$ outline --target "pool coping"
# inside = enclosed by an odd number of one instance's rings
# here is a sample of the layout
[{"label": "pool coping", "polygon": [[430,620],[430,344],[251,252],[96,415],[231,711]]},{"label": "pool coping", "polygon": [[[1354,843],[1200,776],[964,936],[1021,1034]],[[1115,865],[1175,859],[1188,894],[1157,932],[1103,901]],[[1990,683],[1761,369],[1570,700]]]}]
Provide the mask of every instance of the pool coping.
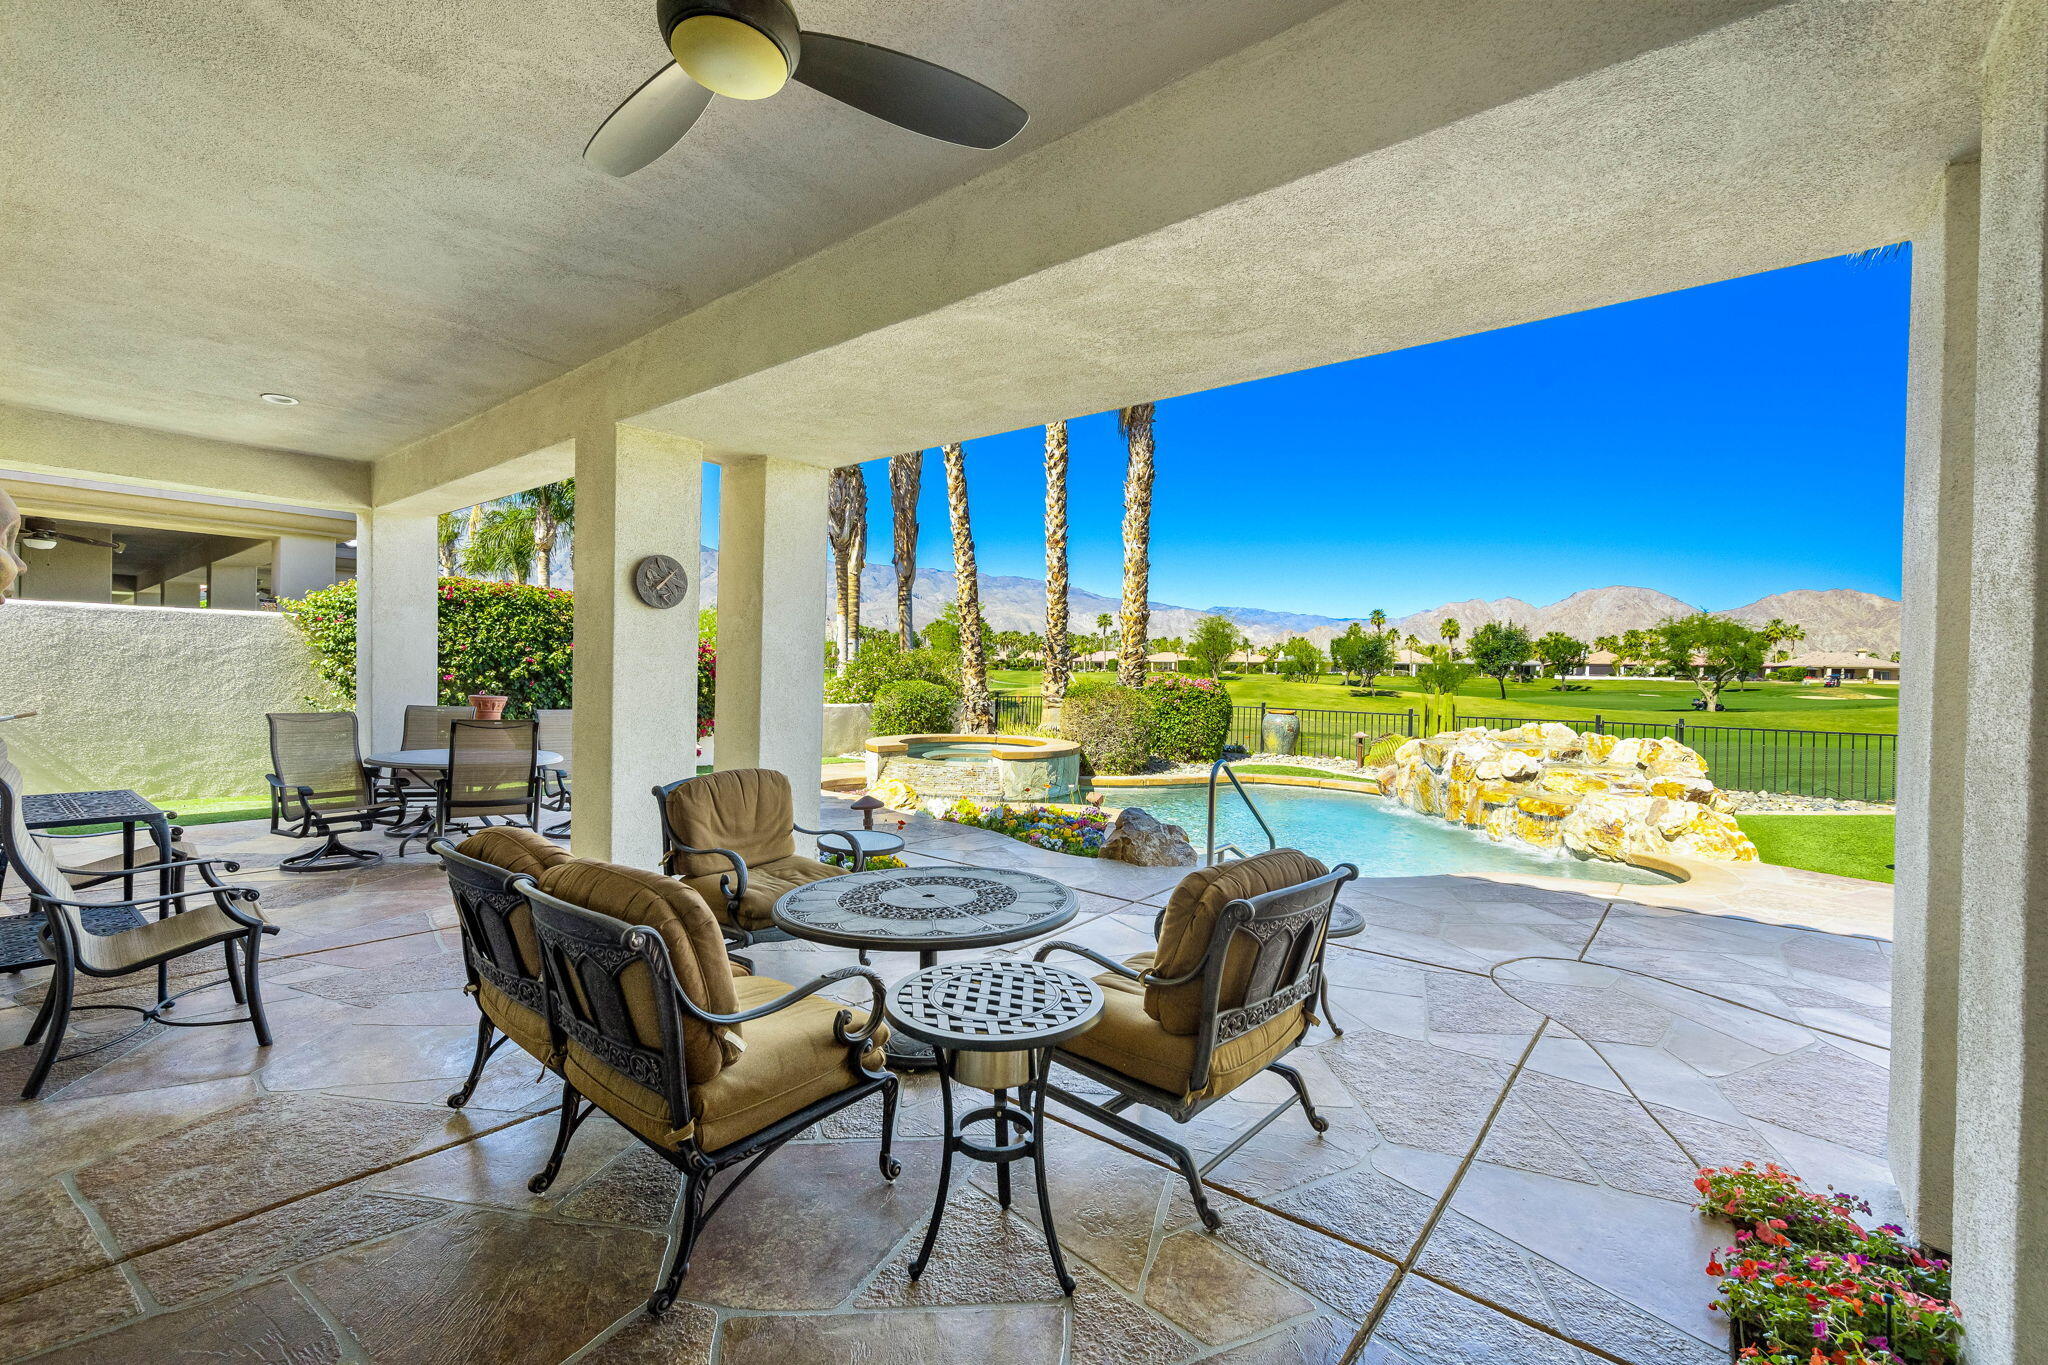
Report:
[{"label": "pool coping", "polygon": [[1014,752],[991,753],[991,759],[1009,762],[1039,761],[1080,754],[1080,745],[1074,741],[1042,736],[1022,736],[952,733],[917,733],[870,737],[864,743],[865,751],[882,757],[907,755],[911,743],[968,742],[1006,747]]}]

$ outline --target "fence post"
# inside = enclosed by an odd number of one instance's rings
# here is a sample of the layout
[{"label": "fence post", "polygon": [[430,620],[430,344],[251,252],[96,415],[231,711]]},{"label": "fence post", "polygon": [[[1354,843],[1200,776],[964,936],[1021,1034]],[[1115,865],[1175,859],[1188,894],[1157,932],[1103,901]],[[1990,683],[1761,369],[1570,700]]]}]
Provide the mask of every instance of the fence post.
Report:
[{"label": "fence post", "polygon": [[1267,713],[1267,704],[1262,701],[1259,705],[1258,742],[1257,752],[1264,753],[1264,723]]},{"label": "fence post", "polygon": [[1604,717],[1597,712],[1593,719],[1593,732],[1598,733],[1604,732]]},{"label": "fence post", "polygon": [[1685,721],[1681,718],[1675,722],[1676,738],[1681,744],[1685,742]]}]

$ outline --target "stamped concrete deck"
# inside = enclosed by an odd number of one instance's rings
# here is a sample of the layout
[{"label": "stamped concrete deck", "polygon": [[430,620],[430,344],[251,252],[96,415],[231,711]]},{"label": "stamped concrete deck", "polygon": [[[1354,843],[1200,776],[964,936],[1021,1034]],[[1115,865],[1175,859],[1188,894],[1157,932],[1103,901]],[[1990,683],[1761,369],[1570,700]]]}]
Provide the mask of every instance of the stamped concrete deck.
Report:
[{"label": "stamped concrete deck", "polygon": [[[709,1228],[676,1310],[657,1323],[640,1312],[663,1250],[674,1178],[608,1121],[587,1123],[547,1196],[524,1189],[550,1142],[555,1091],[522,1056],[501,1054],[466,1112],[441,1103],[467,1066],[474,1026],[445,888],[423,855],[359,873],[288,877],[273,870],[290,846],[252,825],[195,829],[205,851],[240,858],[282,933],[266,944],[275,1046],[259,1051],[246,1028],[151,1031],[63,1064],[40,1103],[11,1102],[29,1063],[25,1048],[0,1053],[0,1357],[71,1361],[486,1362],[1005,1362],[1498,1365],[1713,1365],[1727,1358],[1700,1266],[1725,1232],[1688,1211],[1695,1164],[1767,1157],[1893,1208],[1884,1159],[1889,889],[1796,873],[1670,889],[1437,877],[1359,881],[1346,892],[1369,927],[1328,954],[1343,1038],[1319,1026],[1297,1058],[1332,1128],[1320,1137],[1292,1113],[1214,1172],[1224,1229],[1206,1235],[1167,1169],[1075,1127],[1053,1127],[1050,1172],[1060,1230],[1080,1283],[1071,1305],[1058,1295],[1030,1214],[959,1189],[929,1272],[914,1286],[903,1270],[924,1227],[936,1165],[937,1095],[927,1077],[908,1086],[898,1145],[907,1169],[893,1188],[875,1173],[876,1112],[851,1111],[775,1157]],[[905,832],[915,861],[1034,867],[1078,888],[1083,914],[1058,936],[1122,955],[1142,949],[1176,873],[1048,855],[989,833],[917,820]],[[1182,1131],[1197,1149],[1217,1150],[1280,1094],[1258,1082]],[[754,949],[758,969],[794,982],[851,959],[842,951],[785,942]],[[1,979],[0,1043],[19,1044],[39,997],[41,972]],[[187,1014],[228,1008],[224,986],[184,1001]],[[827,823],[853,823],[840,798],[825,799]],[[911,968],[901,956],[877,959],[889,979]],[[129,1026],[102,1014],[102,1042]]]}]

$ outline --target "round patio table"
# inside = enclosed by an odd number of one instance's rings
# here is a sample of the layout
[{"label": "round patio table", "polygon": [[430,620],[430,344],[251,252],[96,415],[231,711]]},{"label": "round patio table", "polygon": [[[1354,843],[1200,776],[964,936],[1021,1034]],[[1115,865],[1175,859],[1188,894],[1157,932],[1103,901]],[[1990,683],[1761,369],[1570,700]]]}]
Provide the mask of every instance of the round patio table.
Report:
[{"label": "round patio table", "polygon": [[[773,923],[794,937],[865,951],[917,952],[921,969],[935,965],[939,951],[987,948],[1031,938],[1063,926],[1077,914],[1078,898],[1072,889],[1041,875],[1004,868],[933,867],[864,871],[801,885],[783,894],[772,908]],[[891,1061],[903,1068],[929,1068],[936,1063],[928,1045],[898,1033],[892,1036],[887,1049]]]},{"label": "round patio table", "polygon": [[[449,767],[450,751],[446,746],[403,749],[368,756],[364,760],[365,766],[425,773],[443,771]],[[410,840],[432,830],[433,811],[423,810],[413,817],[396,821],[384,831],[387,838]],[[555,767],[563,763],[563,756],[555,751],[538,750],[535,755],[537,767],[543,769]],[[401,856],[406,850],[406,844],[401,844]]]}]

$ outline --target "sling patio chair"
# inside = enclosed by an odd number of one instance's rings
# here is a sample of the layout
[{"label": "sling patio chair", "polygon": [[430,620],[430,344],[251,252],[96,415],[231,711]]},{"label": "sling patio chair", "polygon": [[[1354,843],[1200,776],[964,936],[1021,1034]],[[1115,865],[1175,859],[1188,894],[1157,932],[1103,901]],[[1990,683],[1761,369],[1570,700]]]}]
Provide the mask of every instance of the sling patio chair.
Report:
[{"label": "sling patio chair", "polygon": [[560,1048],[548,1025],[539,946],[526,897],[512,882],[521,877],[534,878],[569,858],[569,852],[530,830],[501,825],[477,832],[458,846],[439,838],[428,847],[441,858],[458,914],[468,992],[481,1012],[473,1062],[464,1083],[446,1098],[449,1107],[462,1108],[474,1093],[488,1061],[508,1038],[548,1070],[560,1071]]},{"label": "sling patio chair", "polygon": [[1075,953],[1109,969],[1094,978],[1104,992],[1104,1011],[1096,1027],[1059,1045],[1055,1061],[1116,1093],[1099,1104],[1048,1083],[1049,1094],[1115,1132],[1169,1156],[1185,1179],[1205,1227],[1221,1225],[1204,1195],[1201,1178],[1294,1104],[1284,1100],[1199,1168],[1188,1148],[1122,1115],[1132,1104],[1146,1105],[1184,1124],[1264,1070],[1286,1078],[1315,1131],[1326,1131],[1299,1073],[1278,1060],[1297,1045],[1313,1021],[1310,1011],[1320,984],[1326,931],[1337,893],[1358,871],[1348,863],[1331,870],[1300,851],[1284,848],[1198,870],[1183,879],[1155,921],[1156,948],[1119,963],[1089,948],[1060,940],[1045,945],[1035,955],[1041,961],[1058,952]]},{"label": "sling patio chair", "polygon": [[[175,873],[174,889],[150,896],[112,902],[82,901],[61,868],[27,828],[23,814],[21,777],[10,761],[0,755],[0,855],[28,889],[29,913],[40,917],[43,946],[54,967],[43,1002],[23,1045],[43,1044],[22,1092],[24,1099],[37,1098],[56,1060],[74,1010],[128,1010],[151,1022],[190,1027],[250,1023],[260,1046],[268,1047],[272,1040],[260,999],[258,963],[261,935],[278,931],[254,910],[257,889],[224,883],[218,874],[239,871],[237,862],[215,859],[179,859],[136,867],[136,873]],[[160,972],[154,1005],[74,1003],[77,977],[114,978],[155,969],[181,956],[224,945],[229,985],[236,1002],[247,1006],[247,1016],[189,1021],[166,1018],[180,996],[168,994]],[[159,918],[111,933],[95,933],[86,926],[86,911],[155,909]],[[184,890],[184,875],[195,871],[205,885]],[[180,994],[212,986],[211,980]],[[234,949],[241,948],[239,969]]]},{"label": "sling patio chair", "polygon": [[663,869],[699,893],[731,937],[744,946],[773,929],[772,907],[778,898],[792,888],[861,869],[865,862],[857,847],[853,851],[853,869],[840,868],[797,854],[794,833],[829,836],[832,832],[795,825],[790,781],[773,769],[734,769],[688,778],[653,789],[661,812],[665,845]]},{"label": "sling patio chair", "polygon": [[393,809],[378,801],[374,776],[361,760],[357,716],[351,712],[268,713],[272,771],[266,775],[271,797],[270,832],[284,837],[322,839],[320,846],[282,859],[280,871],[309,872],[368,866],[382,862],[382,852],[345,845],[341,833],[367,831]]},{"label": "sling patio chair", "polygon": [[[529,1183],[536,1194],[551,1186],[575,1130],[594,1108],[604,1112],[681,1172],[667,1267],[647,1307],[660,1314],[673,1303],[701,1231],[727,1199],[768,1157],[819,1121],[878,1092],[884,1098],[879,1158],[882,1178],[893,1181],[901,1170],[891,1151],[900,1080],[884,1064],[884,985],[875,974],[852,966],[829,972],[797,987],[751,974],[728,958],[718,924],[697,892],[655,872],[572,858],[518,883],[529,900],[540,945],[550,1023],[563,1044],[564,1091],[555,1145],[546,1165]],[[856,977],[867,984],[872,1001],[864,1016],[818,992]],[[715,1176],[740,1166],[707,1207],[705,1198]]]},{"label": "sling patio chair", "polygon": [[[538,747],[559,754],[561,761],[541,773],[543,788],[542,810],[567,814],[571,808],[571,770],[573,758],[573,709],[537,709],[534,714],[538,727]],[[566,820],[544,831],[556,837],[570,832],[571,821]]]},{"label": "sling patio chair", "polygon": [[435,780],[435,804],[428,825],[408,830],[400,842],[400,857],[414,840],[487,825],[493,820],[522,820],[531,828],[538,828],[541,790],[537,760],[537,728],[533,720],[455,720],[450,726],[447,769]]},{"label": "sling patio chair", "polygon": [[[405,823],[409,815],[422,825],[431,820],[437,774],[418,770],[392,769],[387,772],[378,792],[380,802],[394,803],[395,811],[392,821],[394,828]],[[475,718],[473,707],[415,704],[404,707],[400,748],[405,749],[436,749],[449,747],[449,727],[456,720]]]}]

